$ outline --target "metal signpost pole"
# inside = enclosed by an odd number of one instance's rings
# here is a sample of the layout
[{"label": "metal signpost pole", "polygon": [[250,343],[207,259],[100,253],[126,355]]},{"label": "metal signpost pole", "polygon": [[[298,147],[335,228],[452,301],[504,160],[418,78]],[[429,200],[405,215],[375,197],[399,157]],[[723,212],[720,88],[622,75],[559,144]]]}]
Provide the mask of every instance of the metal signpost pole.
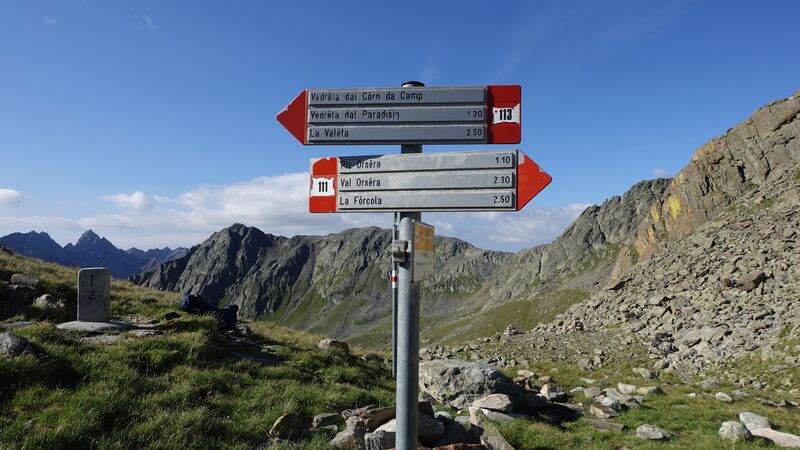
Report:
[{"label": "metal signpost pole", "polygon": [[[398,263],[392,260],[391,265],[390,279],[391,281],[392,305],[392,334],[391,338],[392,352],[392,377],[396,379],[397,375],[397,311],[398,293],[397,280]],[[395,212],[393,215],[392,241],[396,241],[400,238],[398,236],[399,220],[399,213]]]},{"label": "metal signpost pole", "polygon": [[[396,450],[416,450],[418,442],[418,407],[419,301],[420,285],[413,281],[413,245],[409,245],[409,253],[405,261],[398,265],[397,344],[396,409],[396,423],[397,427],[396,442]],[[400,212],[399,216],[398,239],[411,243],[414,238],[414,221],[421,221],[421,212]],[[401,154],[422,153],[422,144],[401,145]],[[405,82],[402,87],[421,87],[425,85],[417,82]]]}]

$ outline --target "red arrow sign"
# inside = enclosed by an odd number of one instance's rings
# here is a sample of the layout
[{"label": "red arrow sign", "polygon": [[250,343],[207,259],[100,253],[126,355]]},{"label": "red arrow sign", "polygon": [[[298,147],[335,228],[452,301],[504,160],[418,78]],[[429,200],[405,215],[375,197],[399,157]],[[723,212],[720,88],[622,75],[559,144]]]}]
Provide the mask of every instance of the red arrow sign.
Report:
[{"label": "red arrow sign", "polygon": [[311,165],[309,211],[316,213],[351,212],[423,211],[519,211],[551,182],[552,178],[522,152],[517,150],[504,151],[386,155],[354,157],[336,157],[313,159]]},{"label": "red arrow sign", "polygon": [[494,85],[473,87],[425,87],[326,89],[304,90],[277,115],[277,120],[304,145],[379,144],[454,144],[461,143],[492,144],[518,144],[521,140],[521,87],[517,85]]}]

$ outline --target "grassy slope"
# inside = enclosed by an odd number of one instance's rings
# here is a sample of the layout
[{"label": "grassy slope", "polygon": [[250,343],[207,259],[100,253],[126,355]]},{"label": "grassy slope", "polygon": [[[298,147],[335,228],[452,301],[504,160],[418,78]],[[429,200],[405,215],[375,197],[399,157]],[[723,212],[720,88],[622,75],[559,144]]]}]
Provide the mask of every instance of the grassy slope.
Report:
[{"label": "grassy slope", "polygon": [[[127,338],[113,345],[94,345],[58,331],[48,322],[14,332],[30,338],[40,356],[0,361],[0,448],[253,448],[266,441],[270,424],[286,410],[297,411],[309,420],[312,415],[371,403],[392,404],[393,387],[386,370],[340,353],[315,350],[313,335],[290,331],[265,322],[252,324],[258,342],[268,350],[238,348],[234,351],[272,359],[277,363],[269,366],[233,357],[208,319],[183,316],[168,327],[163,321],[164,336],[139,339]],[[661,386],[666,394],[649,397],[642,407],[625,412],[616,421],[629,426],[624,432],[598,432],[579,420],[559,427],[538,421],[517,420],[497,427],[517,449],[650,449],[717,448],[746,449],[772,447],[762,441],[732,445],[719,439],[717,431],[722,421],[735,420],[741,410],[766,415],[779,430],[800,434],[800,411],[760,405],[752,396],[769,396],[766,392],[750,391],[751,396],[726,405],[711,398],[716,391],[730,392],[733,386],[722,386],[710,391],[681,384],[677,379],[643,380],[629,370],[648,363],[635,358],[633,350],[630,360],[587,373],[566,362],[535,361],[529,369],[554,376],[559,385],[569,388],[586,385],[578,379],[588,376],[597,380],[600,387],[613,387],[618,382]],[[130,315],[159,318],[175,304],[176,294],[146,290],[123,282],[112,283],[112,310],[120,319]],[[75,270],[23,258],[0,255],[0,268],[37,275],[51,291],[74,296]],[[665,443],[643,442],[632,431],[643,423],[653,423],[673,433],[673,439]],[[327,449],[327,436],[309,435],[289,448]],[[696,399],[685,396],[693,391],[701,394]],[[575,401],[587,401],[577,394]]]},{"label": "grassy slope", "polygon": [[[385,369],[337,351],[319,351],[313,346],[317,338],[264,323],[252,324],[257,342],[266,348],[243,346],[233,351],[275,361],[270,365],[231,356],[230,342],[220,338],[211,319],[183,316],[171,324],[161,321],[162,336],[137,339],[128,337],[112,345],[93,344],[80,340],[80,336],[64,334],[47,322],[13,332],[31,340],[38,356],[0,360],[0,448],[253,448],[265,442],[270,425],[285,411],[297,411],[309,421],[316,414],[371,404],[392,404],[394,386]],[[112,286],[112,313],[119,318],[159,318],[176,304],[177,294],[152,291],[115,281]],[[21,257],[0,255],[0,268],[39,276],[48,291],[66,297],[75,295],[76,270]],[[327,448],[327,436],[309,435],[293,448]]]}]

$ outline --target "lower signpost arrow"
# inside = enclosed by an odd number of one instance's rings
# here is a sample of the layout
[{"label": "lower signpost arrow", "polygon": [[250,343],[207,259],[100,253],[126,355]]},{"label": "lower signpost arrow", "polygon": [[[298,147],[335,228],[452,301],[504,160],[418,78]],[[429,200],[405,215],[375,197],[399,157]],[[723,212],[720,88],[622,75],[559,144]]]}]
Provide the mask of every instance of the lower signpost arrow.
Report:
[{"label": "lower signpost arrow", "polygon": [[411,211],[519,211],[551,182],[552,178],[529,157],[519,150],[502,150],[453,153],[405,154],[322,158],[311,160],[309,211],[317,213]]}]

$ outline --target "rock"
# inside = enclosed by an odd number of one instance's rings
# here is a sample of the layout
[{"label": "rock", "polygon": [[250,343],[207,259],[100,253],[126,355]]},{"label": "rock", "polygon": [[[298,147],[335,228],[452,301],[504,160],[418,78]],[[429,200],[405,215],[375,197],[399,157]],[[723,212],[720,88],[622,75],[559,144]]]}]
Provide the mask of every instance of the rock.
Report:
[{"label": "rock", "polygon": [[168,312],[163,316],[164,320],[171,321],[169,320],[174,320],[182,316],[181,315],[180,313],[173,311],[169,311],[171,312]]},{"label": "rock", "polygon": [[[425,446],[429,446],[441,438],[445,433],[445,425],[439,420],[425,414],[420,414],[419,416],[418,433],[418,439],[419,443]],[[382,430],[394,433],[396,432],[396,420],[393,419],[379,427],[376,431]]]},{"label": "rock", "polygon": [[619,382],[617,387],[619,392],[623,394],[629,395],[635,393],[637,390],[637,386],[628,384],[620,383]]},{"label": "rock", "polygon": [[644,368],[635,368],[631,370],[645,379],[652,379],[656,378],[654,373],[651,371]]},{"label": "rock", "polygon": [[786,448],[800,448],[800,436],[794,435],[787,433],[781,432],[767,428],[759,428],[754,430],[750,430],[752,435],[768,439],[778,446]]},{"label": "rock", "polygon": [[5,332],[0,334],[0,358],[12,358],[20,356],[24,354],[33,354],[33,350],[29,342],[26,338],[11,333]]},{"label": "rock", "polygon": [[509,396],[505,394],[491,394],[476,400],[472,402],[473,407],[486,409],[503,412],[513,412],[513,403]]},{"label": "rock", "polygon": [[33,303],[33,306],[41,310],[46,317],[61,321],[73,319],[68,316],[67,309],[67,305],[65,301],[61,299],[57,299],[53,296],[49,294],[45,294],[36,298]]},{"label": "rock", "polygon": [[338,427],[344,420],[340,413],[324,413],[314,416],[312,420],[312,428],[319,428],[329,426],[333,426]]},{"label": "rock", "polygon": [[469,408],[470,418],[470,423],[474,425],[479,425],[480,421],[483,418],[487,419],[493,422],[510,422],[514,420],[512,416],[498,412],[480,408],[472,407]]},{"label": "rock", "polygon": [[521,334],[519,330],[514,326],[515,325],[509,324],[504,331],[503,334],[507,336],[512,336]]},{"label": "rock", "polygon": [[447,424],[445,434],[440,439],[433,444],[433,446],[438,447],[456,444],[462,444],[477,443],[477,441],[473,441],[471,433],[467,431],[463,424],[456,421],[451,421]]},{"label": "rock", "polygon": [[34,288],[39,286],[40,281],[36,278],[28,275],[22,274],[13,274],[10,280],[10,284],[14,285],[18,285],[30,287]]},{"label": "rock", "polygon": [[566,392],[561,388],[553,384],[550,383],[543,385],[540,391],[541,395],[546,399],[553,402],[561,401],[566,398]]},{"label": "rock", "polygon": [[364,438],[366,450],[387,450],[395,447],[396,435],[394,431],[377,430],[373,432],[365,434]]},{"label": "rock", "polygon": [[586,398],[591,399],[592,399],[601,395],[602,391],[597,387],[590,387],[585,389],[584,388],[583,394]]},{"label": "rock", "polygon": [[490,450],[515,450],[513,446],[507,442],[503,436],[494,428],[487,428],[481,436],[481,443],[485,446]]},{"label": "rock", "polygon": [[636,428],[636,436],[643,439],[654,440],[666,440],[670,438],[670,436],[668,432],[656,426],[649,424],[644,424]]},{"label": "rock", "polygon": [[473,363],[455,360],[434,360],[419,363],[419,375],[420,391],[425,392],[438,402],[457,409],[467,409],[473,401],[489,394],[500,393],[508,395],[515,404],[524,401],[527,396],[522,388],[514,383],[510,378],[486,364],[481,362]]},{"label": "rock", "polygon": [[270,437],[287,440],[294,440],[300,438],[303,434],[305,430],[305,426],[302,419],[298,414],[292,413],[288,413],[279,417],[275,422],[269,432]]},{"label": "rock", "polygon": [[748,292],[753,290],[756,288],[767,279],[766,274],[762,271],[756,271],[747,274],[738,279],[736,285],[741,289]]},{"label": "rock", "polygon": [[751,432],[757,429],[763,429],[761,428],[771,429],[771,425],[766,417],[762,416],[749,412],[741,412],[739,415],[740,422]]},{"label": "rock", "polygon": [[333,447],[339,449],[348,449],[365,450],[365,440],[366,426],[360,418],[356,417],[350,417],[346,422],[346,428],[335,436],[329,443]]},{"label": "rock", "polygon": [[636,389],[636,393],[640,395],[648,396],[649,395],[660,394],[664,392],[657,386],[650,386],[648,387],[640,387]]},{"label": "rock", "polygon": [[719,435],[724,439],[736,441],[752,439],[752,435],[748,429],[741,423],[737,421],[727,421],[723,422],[719,430]]},{"label": "rock", "polygon": [[599,402],[594,402],[590,407],[589,412],[596,417],[600,419],[607,419],[617,417],[619,414],[615,409],[610,406],[606,406]]},{"label": "rock", "polygon": [[319,341],[317,345],[319,349],[327,350],[335,348],[339,349],[346,353],[349,353],[349,345],[345,342],[327,338]]},{"label": "rock", "polygon": [[583,421],[591,426],[596,429],[601,430],[605,430],[622,431],[625,429],[625,425],[601,420],[597,420],[588,418],[584,418]]},{"label": "rock", "polygon": [[715,399],[716,399],[723,402],[729,403],[733,401],[733,399],[727,394],[723,392],[717,392],[715,395]]},{"label": "rock", "polygon": [[394,406],[385,407],[371,408],[367,409],[360,414],[360,418],[365,422],[367,430],[373,431],[390,420],[395,419],[396,407]]}]

